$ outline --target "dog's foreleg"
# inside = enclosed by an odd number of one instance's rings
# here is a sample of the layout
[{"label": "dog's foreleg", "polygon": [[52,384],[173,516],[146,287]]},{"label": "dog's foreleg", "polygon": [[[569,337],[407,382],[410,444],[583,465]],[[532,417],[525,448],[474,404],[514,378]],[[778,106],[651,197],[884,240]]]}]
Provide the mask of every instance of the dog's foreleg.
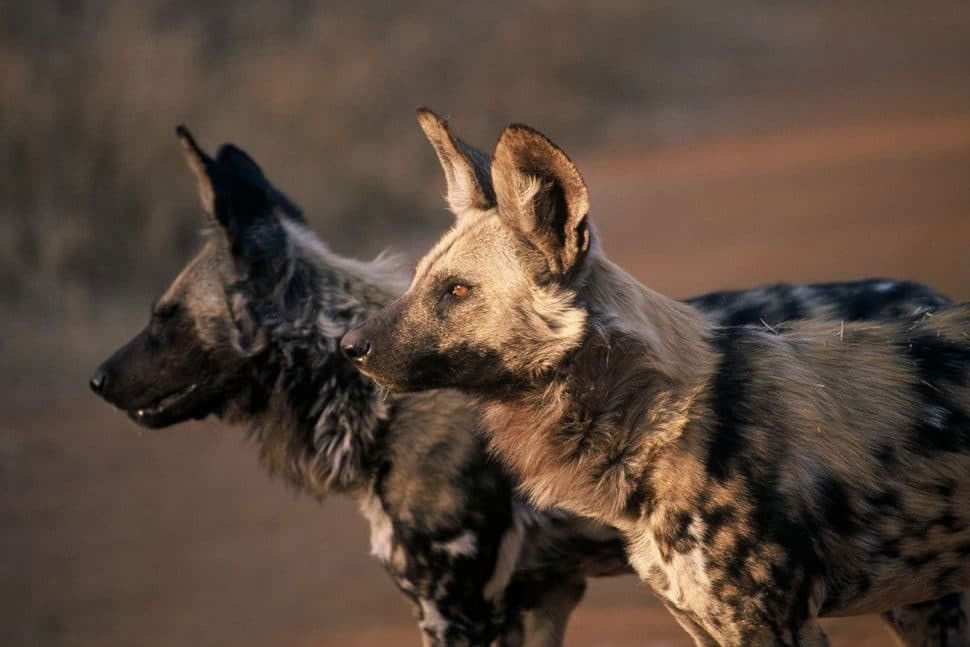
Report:
[{"label": "dog's foreleg", "polygon": [[479,610],[486,612],[481,618],[468,613],[469,609],[459,601],[449,601],[420,597],[416,601],[416,610],[422,635],[422,647],[486,647],[494,640],[495,631],[490,612],[484,608]]},{"label": "dog's foreleg", "polygon": [[694,641],[697,647],[719,647],[719,643],[699,624],[692,619],[688,614],[665,602],[664,605],[670,612],[681,626],[691,637]]},{"label": "dog's foreleg", "polygon": [[803,623],[798,627],[790,631],[785,631],[780,633],[776,630],[770,630],[766,628],[761,631],[756,632],[754,636],[745,636],[740,639],[721,641],[722,647],[829,647],[828,638],[817,621],[811,620]]},{"label": "dog's foreleg", "polygon": [[585,593],[586,585],[584,578],[564,576],[547,579],[513,582],[508,593],[506,614],[507,620],[506,627],[498,643],[500,647],[559,647],[563,642],[569,618]]}]

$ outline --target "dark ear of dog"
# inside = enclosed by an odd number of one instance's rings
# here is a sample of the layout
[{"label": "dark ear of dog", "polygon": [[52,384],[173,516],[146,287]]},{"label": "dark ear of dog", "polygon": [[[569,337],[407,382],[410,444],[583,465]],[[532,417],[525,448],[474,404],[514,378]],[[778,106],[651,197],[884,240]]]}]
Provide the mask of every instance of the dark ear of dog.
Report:
[{"label": "dark ear of dog", "polygon": [[195,176],[203,208],[220,226],[227,236],[234,257],[240,269],[255,286],[271,287],[284,272],[286,260],[286,239],[280,216],[304,223],[301,211],[268,181],[255,161],[240,149],[230,144],[223,145],[214,159],[200,148],[186,127],[179,125],[177,132],[188,166]]},{"label": "dark ear of dog", "polygon": [[565,153],[542,134],[527,126],[513,124],[504,131],[496,147],[492,170],[492,179],[498,203],[499,214],[505,224],[528,240],[544,255],[553,274],[562,276],[568,274],[589,250],[590,234],[587,218],[589,207],[588,192],[584,181],[578,170]]},{"label": "dark ear of dog", "polygon": [[459,217],[468,210],[486,210],[495,206],[495,196],[490,177],[490,161],[489,156],[468,145],[452,134],[445,120],[427,108],[419,108],[417,112],[418,121],[427,138],[434,148],[445,175],[447,188],[446,197],[452,212]]}]

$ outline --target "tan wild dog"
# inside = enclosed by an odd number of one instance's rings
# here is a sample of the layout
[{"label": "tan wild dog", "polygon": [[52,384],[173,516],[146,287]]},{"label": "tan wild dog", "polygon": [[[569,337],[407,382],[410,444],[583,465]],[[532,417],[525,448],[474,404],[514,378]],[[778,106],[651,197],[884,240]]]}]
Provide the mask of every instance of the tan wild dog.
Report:
[{"label": "tan wild dog", "polygon": [[[458,386],[482,403],[489,442],[538,506],[559,506],[615,526],[624,534],[632,563],[699,645],[825,645],[818,616],[884,612],[967,589],[970,577],[970,304],[882,323],[855,323],[820,317],[774,326],[717,327],[695,309],[646,288],[603,256],[590,223],[588,190],[578,170],[559,148],[533,129],[513,124],[502,133],[489,169],[429,111],[419,117],[446,169],[449,203],[458,216],[457,225],[422,259],[407,293],[343,337],[342,348],[363,372],[394,392]],[[897,633],[908,645],[929,644],[902,628]]]}]

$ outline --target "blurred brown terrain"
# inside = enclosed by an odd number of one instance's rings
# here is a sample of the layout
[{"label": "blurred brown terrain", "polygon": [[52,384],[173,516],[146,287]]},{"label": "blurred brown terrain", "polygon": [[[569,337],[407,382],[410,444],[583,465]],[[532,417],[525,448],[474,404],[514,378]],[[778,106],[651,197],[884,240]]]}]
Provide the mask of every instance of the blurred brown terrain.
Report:
[{"label": "blurred brown terrain", "polygon": [[[0,645],[291,645],[298,646],[419,644],[406,604],[367,552],[366,528],[349,501],[318,504],[289,492],[262,472],[241,433],[210,420],[147,434],[86,392],[86,376],[96,363],[144,325],[149,305],[194,249],[201,217],[172,132],[184,120],[209,148],[230,140],[247,149],[306,211],[314,228],[340,252],[367,256],[389,246],[416,257],[448,223],[437,162],[413,121],[413,107],[424,103],[451,116],[458,133],[487,150],[509,120],[542,128],[576,158],[591,188],[593,212],[607,252],[649,285],[674,297],[774,281],[837,280],[879,275],[925,281],[955,298],[970,299],[970,8],[964,0],[925,3],[886,1],[778,3],[761,0],[718,2],[520,2],[509,5],[430,2],[416,8],[366,1],[331,6],[296,0],[263,4],[219,2],[0,2],[0,409]],[[687,637],[631,577],[596,582],[571,624],[569,645],[690,645]],[[885,646],[888,636],[872,617],[831,621],[833,645]]]}]

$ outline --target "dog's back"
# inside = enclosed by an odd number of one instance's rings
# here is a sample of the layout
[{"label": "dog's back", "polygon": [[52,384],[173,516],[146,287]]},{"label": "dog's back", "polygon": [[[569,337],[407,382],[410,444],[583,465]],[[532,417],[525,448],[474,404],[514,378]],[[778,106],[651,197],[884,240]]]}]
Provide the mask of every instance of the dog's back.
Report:
[{"label": "dog's back", "polygon": [[698,309],[710,321],[721,326],[758,325],[773,326],[790,321],[806,319],[829,319],[837,321],[873,321],[914,315],[935,310],[949,305],[950,301],[919,283],[882,278],[873,278],[864,280],[793,285],[782,283],[745,290],[719,291],[688,299],[687,303]]}]

